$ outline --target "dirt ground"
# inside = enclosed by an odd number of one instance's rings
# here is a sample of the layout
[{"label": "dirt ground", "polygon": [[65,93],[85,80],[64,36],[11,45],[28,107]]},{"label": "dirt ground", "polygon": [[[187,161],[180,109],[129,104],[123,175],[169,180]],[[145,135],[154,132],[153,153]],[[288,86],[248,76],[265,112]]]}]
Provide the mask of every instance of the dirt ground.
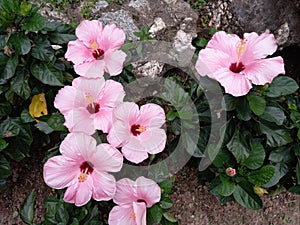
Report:
[{"label": "dirt ground", "polygon": [[[182,225],[286,225],[284,224],[296,225],[300,224],[300,196],[294,195],[285,191],[276,195],[263,197],[264,206],[263,209],[256,211],[246,209],[235,202],[231,202],[224,206],[219,202],[217,198],[209,193],[209,185],[199,186],[197,174],[197,170],[190,167],[186,167],[175,175],[175,183],[174,192],[171,197],[174,203],[170,213],[178,219]],[[6,189],[0,193],[0,225],[19,225],[23,224],[19,217],[18,212],[23,201],[33,188],[37,192],[35,210],[35,223],[43,220],[44,209],[43,204],[44,198],[52,194],[53,190],[46,186],[42,177],[42,165],[43,154],[39,154],[36,158],[28,158],[19,163],[12,163],[12,168],[13,174],[7,181]]]}]

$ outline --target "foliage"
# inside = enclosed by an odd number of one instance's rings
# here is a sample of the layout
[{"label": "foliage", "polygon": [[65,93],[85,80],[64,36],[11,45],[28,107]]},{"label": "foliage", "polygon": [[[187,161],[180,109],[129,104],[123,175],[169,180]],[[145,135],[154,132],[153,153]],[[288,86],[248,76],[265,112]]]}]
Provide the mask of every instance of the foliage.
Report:
[{"label": "foliage", "polygon": [[[29,3],[25,0],[21,1],[16,0],[12,1],[6,0],[2,0],[0,4],[1,11],[0,16],[0,38],[1,48],[0,55],[1,59],[0,72],[0,101],[1,107],[0,118],[1,122],[0,126],[1,150],[0,156],[2,169],[0,174],[1,184],[5,183],[5,179],[11,174],[8,158],[9,157],[13,160],[20,161],[26,156],[30,155],[30,147],[33,142],[33,137],[37,137],[37,130],[45,131],[47,129],[51,128],[51,132],[57,130],[64,130],[65,128],[56,124],[59,117],[53,106],[53,100],[58,88],[74,78],[67,71],[71,68],[62,58],[64,54],[67,43],[75,38],[74,30],[71,26],[48,21],[39,14],[37,5]],[[49,111],[48,115],[44,114],[32,114],[29,106],[38,94],[42,94],[45,99],[43,112]],[[41,122],[37,123],[35,119],[31,115],[38,117]],[[42,139],[46,140],[45,135]]]}]

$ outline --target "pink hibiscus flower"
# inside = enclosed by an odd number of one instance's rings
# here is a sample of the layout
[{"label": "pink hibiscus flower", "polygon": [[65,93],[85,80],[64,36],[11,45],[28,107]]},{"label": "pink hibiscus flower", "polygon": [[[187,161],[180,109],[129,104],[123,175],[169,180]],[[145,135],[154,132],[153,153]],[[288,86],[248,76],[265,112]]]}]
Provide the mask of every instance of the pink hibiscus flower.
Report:
[{"label": "pink hibiscus flower", "polygon": [[98,201],[104,201],[112,199],[116,190],[116,182],[114,176],[107,172],[119,172],[123,163],[123,157],[119,151],[108,144],[101,144],[96,147],[96,140],[92,137],[82,133],[69,133],[61,144],[60,149],[61,155],[52,157],[45,163],[44,168],[43,175],[45,183],[51,187],[57,189],[67,188],[64,195],[64,201],[71,203],[75,203],[76,206],[81,206],[87,203],[92,198]]},{"label": "pink hibiscus flower", "polygon": [[139,163],[148,158],[148,153],[152,154],[156,154],[164,150],[166,142],[166,134],[164,130],[160,128],[165,122],[165,114],[163,109],[159,106],[155,104],[145,104],[139,109],[138,105],[132,102],[124,102],[114,109],[114,122],[107,137],[108,142],[115,147],[122,147],[122,152],[125,158],[134,163]]},{"label": "pink hibiscus flower", "polygon": [[116,81],[110,80],[105,81],[103,77],[101,78],[89,79],[81,77],[73,79],[72,86],[66,86],[59,91],[55,98],[54,105],[65,117],[65,124],[70,132],[83,132],[90,135],[94,133],[97,130],[101,130],[106,133],[108,132],[112,124],[112,116],[113,110],[118,104],[122,102],[125,95],[125,93],[122,85]]},{"label": "pink hibiscus flower", "polygon": [[84,20],[77,27],[75,32],[78,39],[74,41],[69,41],[67,51],[65,55],[66,59],[74,63],[74,69],[76,73],[82,76],[90,78],[102,77],[105,71],[112,76],[117,75],[122,72],[124,62],[126,57],[125,53],[118,49],[124,44],[125,34],[122,29],[118,28],[113,24],[111,25],[107,25],[103,27],[101,22],[97,20],[87,21],[89,20]]},{"label": "pink hibiscus flower", "polygon": [[148,179],[144,177],[139,177],[135,182],[127,178],[122,179],[117,182],[117,189],[113,201],[119,206],[114,206],[109,215],[109,224],[114,225],[146,225],[146,208],[152,206],[156,203],[160,201],[161,194],[161,190],[159,186],[152,180]]},{"label": "pink hibiscus flower", "polygon": [[199,52],[198,59],[195,66],[198,73],[203,76],[206,75],[213,79],[217,80],[225,88],[225,92],[233,95],[234,96],[242,96],[247,94],[252,87],[252,84],[259,85],[263,85],[271,82],[279,74],[285,74],[284,63],[282,57],[264,58],[273,54],[277,48],[276,40],[272,34],[264,33],[260,35],[256,33],[245,33],[243,40],[234,34],[226,34],[224,31],[216,32],[205,48]]}]

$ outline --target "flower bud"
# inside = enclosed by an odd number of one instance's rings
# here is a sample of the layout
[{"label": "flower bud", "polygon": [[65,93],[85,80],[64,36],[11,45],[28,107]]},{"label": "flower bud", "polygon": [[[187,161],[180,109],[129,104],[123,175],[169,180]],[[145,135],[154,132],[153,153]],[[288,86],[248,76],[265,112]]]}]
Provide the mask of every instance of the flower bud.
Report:
[{"label": "flower bud", "polygon": [[236,174],[236,170],[234,168],[228,167],[226,170],[226,174],[231,177],[235,176]]}]

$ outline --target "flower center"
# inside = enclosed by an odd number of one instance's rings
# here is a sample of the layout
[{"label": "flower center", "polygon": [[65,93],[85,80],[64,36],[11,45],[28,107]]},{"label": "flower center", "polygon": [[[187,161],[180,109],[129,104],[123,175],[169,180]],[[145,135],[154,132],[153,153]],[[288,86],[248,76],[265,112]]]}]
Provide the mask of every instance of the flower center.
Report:
[{"label": "flower center", "polygon": [[143,132],[146,131],[146,127],[145,126],[137,125],[139,124],[135,124],[131,126],[131,132],[134,136],[138,136],[139,135]]},{"label": "flower center", "polygon": [[130,218],[133,220],[137,219],[136,218],[136,214],[132,211],[130,214]]},{"label": "flower center", "polygon": [[245,65],[244,67],[243,63],[239,62],[240,63],[233,63],[231,64],[229,69],[233,72],[236,73],[238,73],[244,70],[245,69]]},{"label": "flower center", "polygon": [[95,103],[92,96],[90,95],[86,95],[86,101],[89,103],[86,109],[87,109],[90,114],[93,114],[99,112],[100,108],[100,104],[99,103]]},{"label": "flower center", "polygon": [[98,60],[103,59],[104,52],[105,51],[101,49],[98,49],[94,50],[93,54],[92,54],[95,59]]},{"label": "flower center", "polygon": [[78,178],[79,183],[80,182],[82,182],[86,181],[88,175],[92,173],[93,171],[93,167],[92,169],[93,165],[89,162],[86,161],[84,162],[80,165],[80,169],[81,173]]}]

